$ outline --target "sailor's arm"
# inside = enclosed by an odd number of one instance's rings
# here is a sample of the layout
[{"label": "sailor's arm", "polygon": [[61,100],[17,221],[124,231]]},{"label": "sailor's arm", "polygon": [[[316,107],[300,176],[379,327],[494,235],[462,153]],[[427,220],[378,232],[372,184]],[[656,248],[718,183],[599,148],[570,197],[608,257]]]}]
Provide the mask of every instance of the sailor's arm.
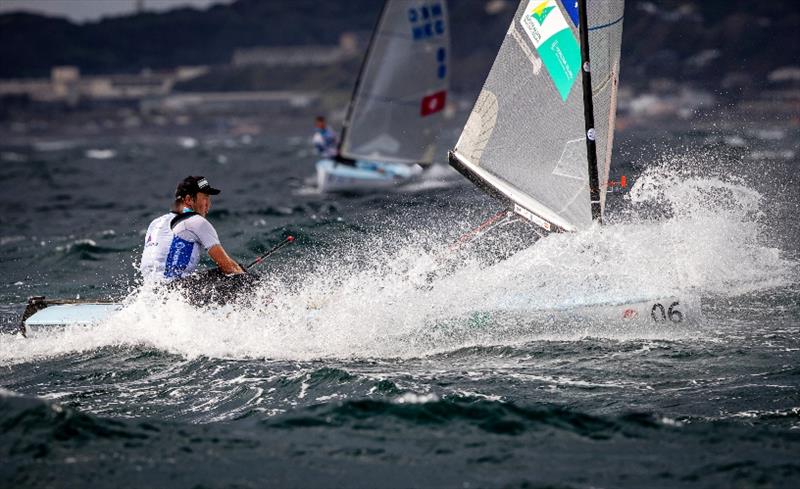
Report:
[{"label": "sailor's arm", "polygon": [[221,245],[216,231],[210,223],[204,218],[193,219],[191,223],[192,229],[200,242],[207,250],[209,255],[223,273],[228,274],[238,274],[245,273],[243,269],[229,256]]},{"label": "sailor's arm", "polygon": [[221,245],[218,244],[211,247],[208,251],[209,255],[223,273],[228,274],[240,274],[245,273],[238,263],[232,259],[228,255]]}]

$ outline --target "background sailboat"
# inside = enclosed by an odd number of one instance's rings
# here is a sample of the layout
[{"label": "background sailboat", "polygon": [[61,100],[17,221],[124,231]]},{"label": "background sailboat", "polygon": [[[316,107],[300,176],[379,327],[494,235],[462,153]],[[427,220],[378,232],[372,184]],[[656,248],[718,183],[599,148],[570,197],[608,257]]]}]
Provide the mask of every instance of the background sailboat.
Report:
[{"label": "background sailboat", "polygon": [[340,191],[378,188],[395,185],[413,178],[423,172],[420,165],[431,164],[435,155],[435,143],[442,123],[449,85],[450,39],[447,7],[444,0],[387,0],[384,4],[351,99],[342,130],[339,154],[349,165],[328,158],[317,162],[318,187],[323,191]]}]

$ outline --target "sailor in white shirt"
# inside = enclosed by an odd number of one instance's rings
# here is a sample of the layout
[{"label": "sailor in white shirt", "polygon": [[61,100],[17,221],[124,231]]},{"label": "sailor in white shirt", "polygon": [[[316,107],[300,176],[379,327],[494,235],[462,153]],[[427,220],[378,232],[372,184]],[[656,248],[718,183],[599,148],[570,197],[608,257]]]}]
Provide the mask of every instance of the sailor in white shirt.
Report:
[{"label": "sailor in white shirt", "polygon": [[236,261],[231,259],[221,245],[216,231],[206,217],[211,205],[210,196],[219,194],[220,190],[211,187],[206,178],[199,176],[188,176],[177,185],[175,196],[175,206],[172,212],[156,219],[149,226],[140,268],[146,280],[156,279],[170,281],[192,274],[196,269],[201,257],[201,248],[206,251],[225,276],[245,273]]}]

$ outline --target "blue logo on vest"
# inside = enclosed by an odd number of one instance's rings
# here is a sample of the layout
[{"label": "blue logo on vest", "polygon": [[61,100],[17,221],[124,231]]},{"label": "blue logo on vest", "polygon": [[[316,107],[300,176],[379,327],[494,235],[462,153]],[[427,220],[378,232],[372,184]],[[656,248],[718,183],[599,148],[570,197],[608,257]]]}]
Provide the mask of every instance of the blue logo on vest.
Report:
[{"label": "blue logo on vest", "polygon": [[165,278],[177,278],[181,277],[183,273],[189,265],[194,247],[194,243],[185,240],[177,236],[174,236],[166,259],[164,274]]}]

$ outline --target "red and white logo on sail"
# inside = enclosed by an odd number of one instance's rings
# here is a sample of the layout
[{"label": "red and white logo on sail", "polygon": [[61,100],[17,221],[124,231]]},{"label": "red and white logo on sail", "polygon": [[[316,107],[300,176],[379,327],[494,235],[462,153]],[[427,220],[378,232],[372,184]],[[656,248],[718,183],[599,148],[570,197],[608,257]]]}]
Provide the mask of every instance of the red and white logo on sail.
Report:
[{"label": "red and white logo on sail", "polygon": [[447,92],[443,90],[424,97],[422,98],[421,102],[420,115],[423,117],[439,112],[444,109],[446,101]]}]

